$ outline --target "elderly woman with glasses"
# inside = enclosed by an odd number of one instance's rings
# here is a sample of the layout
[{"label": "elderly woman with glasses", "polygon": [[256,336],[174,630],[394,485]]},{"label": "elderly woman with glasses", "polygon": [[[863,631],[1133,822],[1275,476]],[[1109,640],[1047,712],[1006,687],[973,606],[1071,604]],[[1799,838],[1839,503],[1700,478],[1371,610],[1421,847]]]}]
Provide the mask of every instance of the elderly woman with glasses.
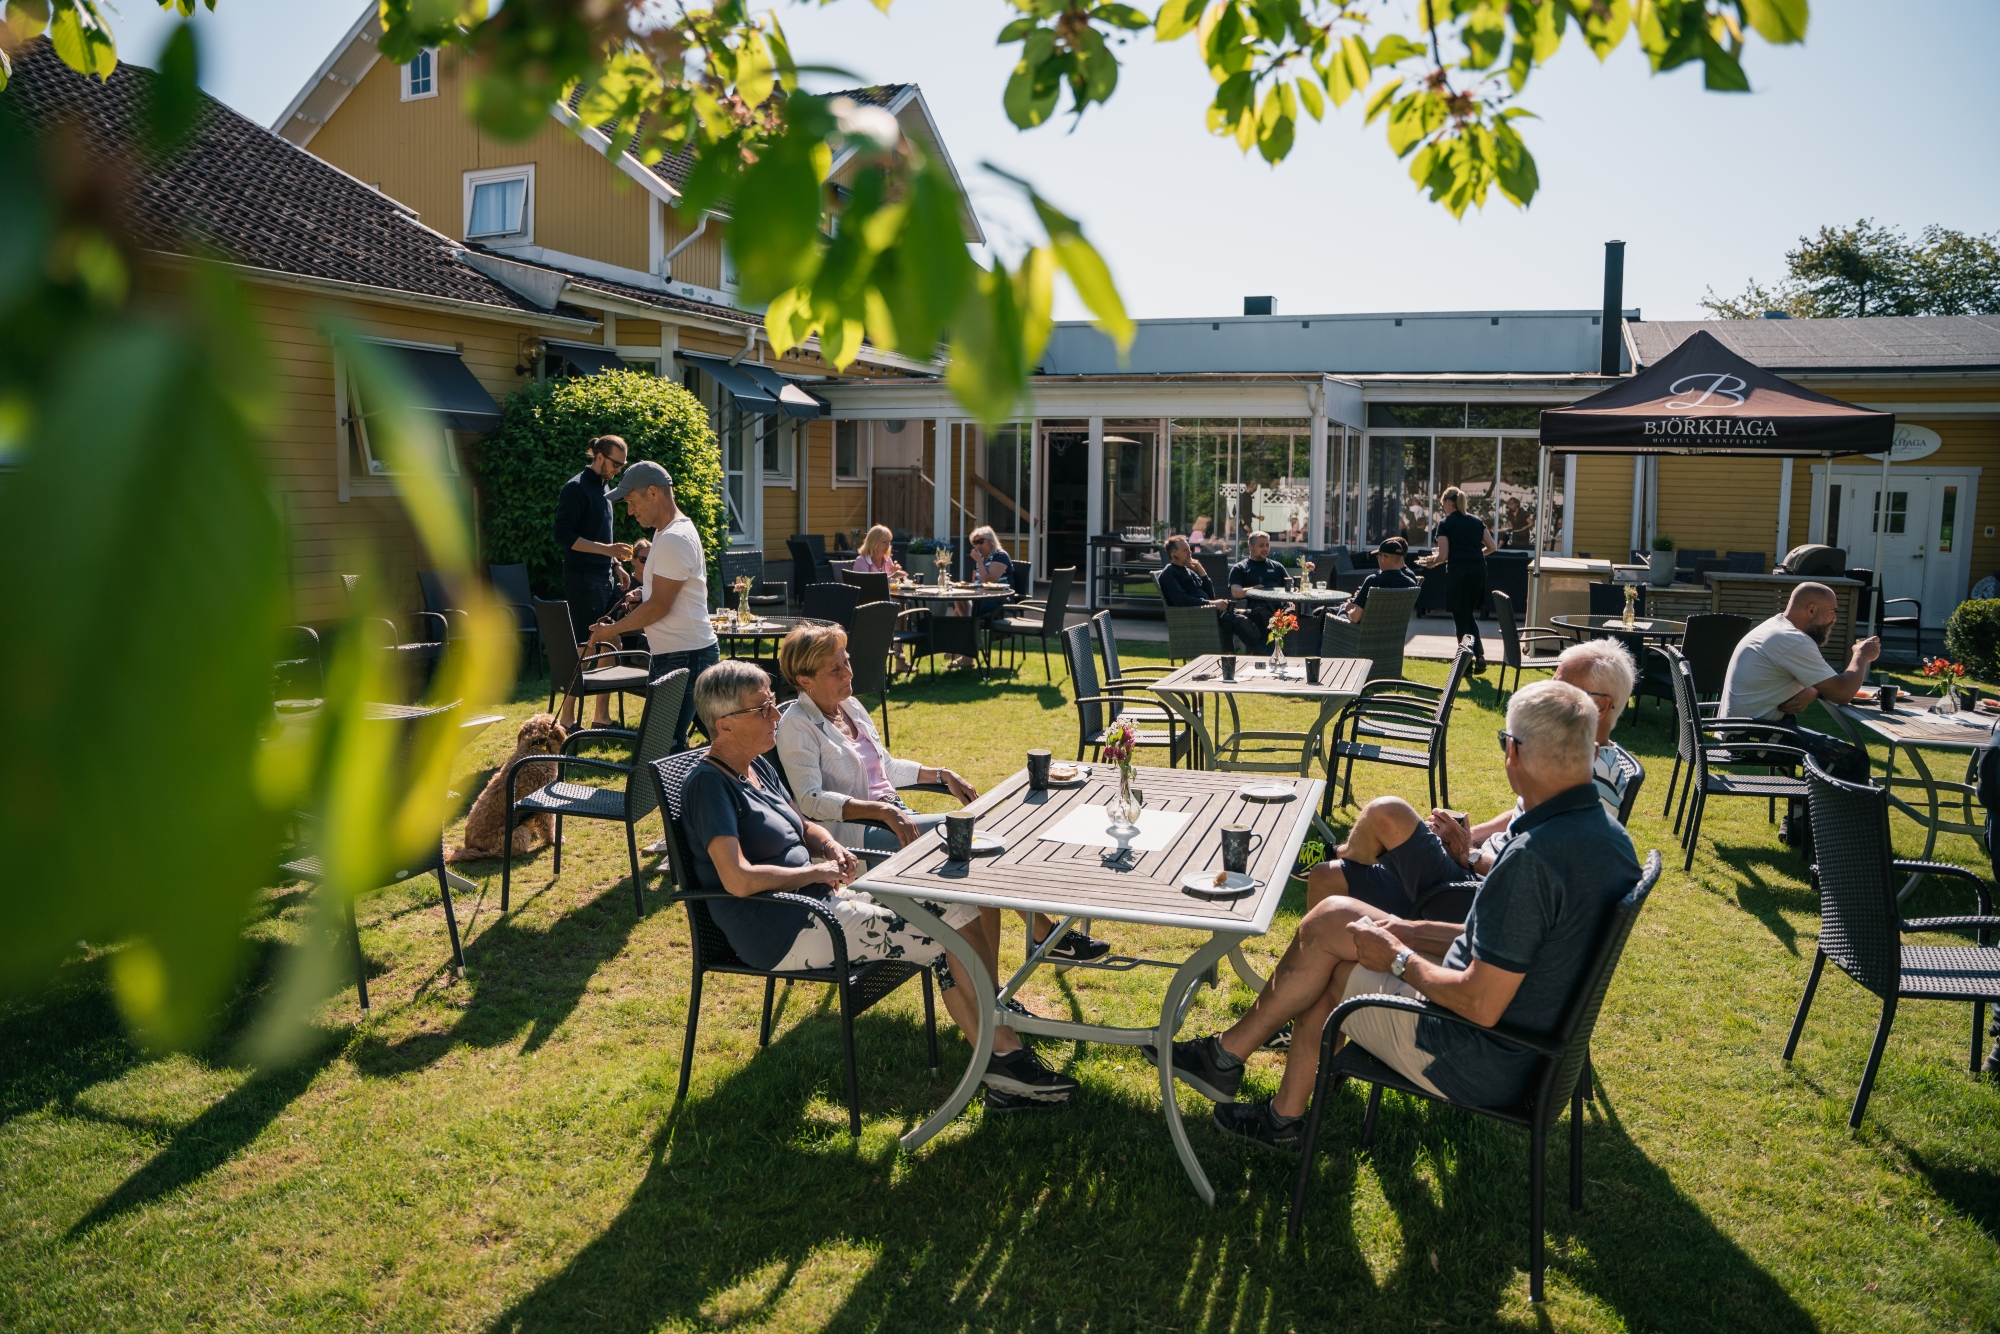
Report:
[{"label": "elderly woman with glasses", "polygon": [[[862,870],[860,859],[824,828],[806,819],[788,798],[766,755],[775,744],[780,714],[767,676],[755,665],[729,659],[709,668],[695,681],[694,706],[712,742],[683,785],[681,822],[693,851],[693,874],[702,888],[732,896],[710,902],[710,913],[734,950],[752,967],[780,971],[826,968],[833,963],[832,943],[820,919],[803,907],[781,901],[751,904],[757,896],[780,892],[818,898],[833,910],[840,924],[850,962],[895,959],[933,968],[948,1011],[963,1031],[974,1030],[978,1015],[943,945],[851,885]],[[1044,1066],[1007,1026],[995,1029],[993,1054],[984,1076],[990,1110],[1003,1110],[1066,1101],[1077,1082]],[[990,908],[927,906],[978,951],[991,973],[997,974],[998,913]]]}]

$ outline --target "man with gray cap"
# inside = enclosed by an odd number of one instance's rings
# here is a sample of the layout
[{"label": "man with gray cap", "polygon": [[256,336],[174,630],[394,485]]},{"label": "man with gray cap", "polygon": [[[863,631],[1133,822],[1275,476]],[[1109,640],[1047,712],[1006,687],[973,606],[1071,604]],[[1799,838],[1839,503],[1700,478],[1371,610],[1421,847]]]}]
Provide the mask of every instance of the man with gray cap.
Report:
[{"label": "man with gray cap", "polygon": [[685,747],[694,710],[694,683],[701,673],[721,660],[716,637],[708,621],[706,564],[700,535],[689,517],[677,509],[671,475],[657,462],[640,461],[630,465],[608,499],[623,500],[636,523],[653,530],[652,546],[642,571],[643,601],[624,618],[591,629],[591,646],[601,642],[616,647],[623,633],[644,629],[652,655],[652,675],[656,677],[684,667],[690,672],[674,734],[675,747]]}]

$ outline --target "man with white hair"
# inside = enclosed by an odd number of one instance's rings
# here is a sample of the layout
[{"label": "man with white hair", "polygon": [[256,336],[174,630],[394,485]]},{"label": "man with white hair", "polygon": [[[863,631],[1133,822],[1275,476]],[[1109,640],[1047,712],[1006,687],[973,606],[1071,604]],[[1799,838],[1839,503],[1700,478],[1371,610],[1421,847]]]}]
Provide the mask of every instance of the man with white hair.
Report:
[{"label": "man with white hair", "polygon": [[[1464,885],[1491,870],[1509,839],[1512,826],[1525,809],[1520,802],[1479,825],[1468,825],[1459,814],[1434,809],[1426,821],[1403,797],[1385,796],[1366,803],[1335,858],[1311,868],[1307,884],[1308,908],[1328,896],[1348,896],[1399,916],[1414,913],[1429,895],[1446,886]],[[1608,815],[1618,820],[1627,788],[1641,766],[1609,736],[1634,689],[1637,668],[1629,651],[1613,640],[1599,638],[1573,645],[1560,655],[1554,679],[1581,688],[1598,710],[1591,780]]]},{"label": "man with white hair", "polygon": [[[1341,1000],[1367,992],[1426,999],[1488,1028],[1498,1023],[1549,1036],[1585,975],[1610,910],[1640,878],[1630,839],[1605,812],[1590,776],[1599,712],[1585,691],[1560,681],[1528,685],[1509,701],[1506,729],[1499,733],[1508,780],[1525,807],[1464,924],[1402,920],[1347,896],[1328,897],[1309,910],[1272,976],[1245,1017],[1220,1034],[1173,1044],[1174,1073],[1216,1102],[1217,1127],[1265,1147],[1296,1152],[1318,1064],[1320,1042],[1303,1040],[1288,1048],[1280,1091],[1269,1101],[1235,1102],[1248,1058],[1289,1021],[1316,1038]],[[1471,1029],[1407,1011],[1368,1008],[1346,1019],[1342,1033],[1420,1088],[1479,1106],[1511,1106],[1523,1096],[1539,1057]]]}]

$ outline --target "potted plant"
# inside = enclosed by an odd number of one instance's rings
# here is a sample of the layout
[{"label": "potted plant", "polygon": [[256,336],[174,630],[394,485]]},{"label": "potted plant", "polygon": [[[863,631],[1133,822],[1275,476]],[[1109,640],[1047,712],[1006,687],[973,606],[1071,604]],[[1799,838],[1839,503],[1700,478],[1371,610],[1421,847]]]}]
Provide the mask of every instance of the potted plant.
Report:
[{"label": "potted plant", "polygon": [[1653,587],[1666,587],[1674,581],[1675,567],[1674,540],[1666,536],[1657,536],[1653,539],[1649,563],[1649,580]]}]

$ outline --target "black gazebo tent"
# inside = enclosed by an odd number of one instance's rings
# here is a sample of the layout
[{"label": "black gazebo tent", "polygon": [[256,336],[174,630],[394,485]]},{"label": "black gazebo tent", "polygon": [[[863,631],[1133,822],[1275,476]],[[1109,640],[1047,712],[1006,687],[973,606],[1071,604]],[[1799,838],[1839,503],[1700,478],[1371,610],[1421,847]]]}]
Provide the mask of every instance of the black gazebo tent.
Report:
[{"label": "black gazebo tent", "polygon": [[[1574,404],[1541,412],[1539,485],[1536,512],[1536,552],[1544,550],[1550,451],[1629,454],[1721,454],[1772,457],[1824,457],[1881,453],[1886,477],[1895,424],[1894,414],[1861,408],[1798,386],[1745,360],[1706,331],[1698,331],[1650,367]],[[1875,565],[1879,572],[1881,535]]]}]

